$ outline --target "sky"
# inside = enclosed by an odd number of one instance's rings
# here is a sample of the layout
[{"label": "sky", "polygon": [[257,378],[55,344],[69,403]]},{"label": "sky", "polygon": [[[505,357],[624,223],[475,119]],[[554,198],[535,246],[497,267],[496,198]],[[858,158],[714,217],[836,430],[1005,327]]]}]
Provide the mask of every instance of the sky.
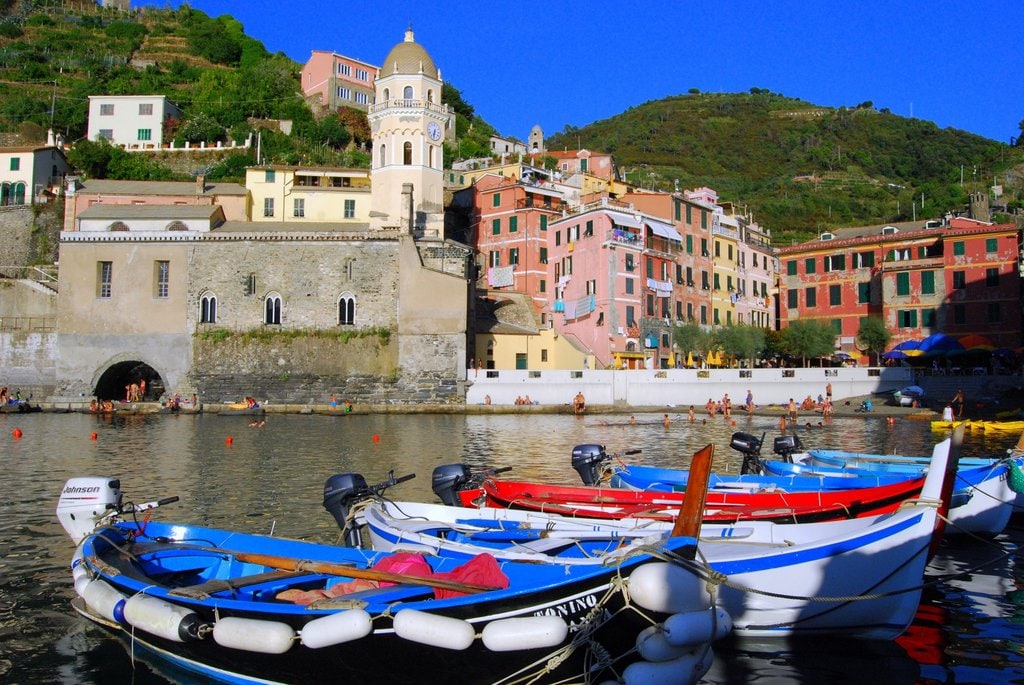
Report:
[{"label": "sky", "polygon": [[[356,4],[319,0],[191,0],[191,6],[213,17],[228,14],[241,21],[248,35],[304,64],[313,49],[331,51],[379,66],[410,25],[448,83],[458,88],[477,114],[504,135],[526,140],[533,125],[540,124],[545,136],[614,116],[635,105],[698,89],[703,92],[746,92],[753,86],[826,107],[854,106],[869,101],[900,116],[914,117],[1007,143],[1020,135],[1024,112],[1024,51],[1018,41],[1024,17],[1023,0],[759,0],[639,0],[629,2],[546,0],[416,2],[385,0]],[[132,0],[132,6],[178,7],[179,2]]]}]

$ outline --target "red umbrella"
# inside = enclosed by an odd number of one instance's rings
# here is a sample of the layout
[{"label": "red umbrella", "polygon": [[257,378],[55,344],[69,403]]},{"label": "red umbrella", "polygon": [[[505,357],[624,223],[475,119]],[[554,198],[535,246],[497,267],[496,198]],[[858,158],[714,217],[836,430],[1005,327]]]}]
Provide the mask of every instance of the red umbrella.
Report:
[{"label": "red umbrella", "polygon": [[958,341],[965,350],[978,349],[994,349],[995,346],[991,340],[984,336],[972,333],[959,338]]}]

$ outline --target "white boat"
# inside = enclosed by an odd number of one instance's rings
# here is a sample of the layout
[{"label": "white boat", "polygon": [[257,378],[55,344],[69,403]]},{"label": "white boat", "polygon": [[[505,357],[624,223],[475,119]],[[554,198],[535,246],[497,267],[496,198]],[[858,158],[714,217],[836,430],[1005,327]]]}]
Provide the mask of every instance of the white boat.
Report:
[{"label": "white boat", "polygon": [[[936,445],[922,494],[895,513],[849,520],[804,524],[745,522],[729,526],[702,526],[698,570],[717,585],[718,605],[732,617],[735,634],[751,637],[780,637],[831,634],[870,639],[890,639],[902,633],[911,622],[920,600],[924,569],[937,534],[938,514],[951,443],[948,439]],[[486,551],[499,558],[571,565],[612,563],[645,550],[664,535],[671,524],[626,519],[614,521],[564,517],[536,512],[484,508],[474,509],[372,499],[356,508],[355,523],[365,523],[374,547],[383,550],[409,549],[444,556],[464,557]]]},{"label": "white boat", "polygon": [[[957,505],[950,510],[947,535],[962,534],[993,536],[1003,532],[1020,500],[1020,493],[1014,491],[1010,470],[1024,468],[1024,456],[1010,456],[1000,459],[965,458],[960,460],[953,491]],[[873,477],[885,474],[919,477],[930,467],[923,457],[904,457],[899,455],[867,454],[836,450],[811,449],[804,455],[793,455],[793,463],[764,461],[767,472],[779,475],[811,475],[826,476],[842,474]]]}]

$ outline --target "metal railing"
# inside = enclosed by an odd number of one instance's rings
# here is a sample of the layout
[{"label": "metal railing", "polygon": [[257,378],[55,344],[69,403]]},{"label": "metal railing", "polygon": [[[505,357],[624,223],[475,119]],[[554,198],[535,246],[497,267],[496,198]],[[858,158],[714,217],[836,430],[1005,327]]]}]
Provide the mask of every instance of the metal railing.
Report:
[{"label": "metal railing", "polygon": [[58,272],[58,268],[52,265],[40,266],[0,265],[0,278],[33,280],[37,282],[51,284],[56,284],[58,280],[57,276]]}]

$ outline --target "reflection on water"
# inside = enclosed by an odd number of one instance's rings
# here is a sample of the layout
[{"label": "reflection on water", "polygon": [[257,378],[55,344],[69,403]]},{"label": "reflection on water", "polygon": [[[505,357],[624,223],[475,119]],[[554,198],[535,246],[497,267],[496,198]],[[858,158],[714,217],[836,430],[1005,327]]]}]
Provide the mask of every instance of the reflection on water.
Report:
[{"label": "reflection on water", "polygon": [[[715,469],[738,471],[741,459],[727,447],[732,432],[766,433],[768,445],[779,430],[771,417],[735,417],[735,426],[721,419],[689,425],[681,414],[671,414],[668,429],[661,424],[662,414],[637,415],[638,425],[628,425],[623,417],[528,415],[475,415],[269,416],[265,428],[249,428],[247,417],[134,415],[102,418],[76,414],[0,415],[0,502],[0,680],[6,682],[133,683],[168,682],[137,660],[134,667],[120,644],[72,613],[68,563],[73,549],[53,515],[59,488],[68,477],[86,475],[120,476],[126,499],[142,502],[177,494],[182,501],[157,512],[162,518],[323,541],[336,540],[337,526],[321,505],[324,479],[337,472],[362,472],[370,482],[382,480],[390,469],[419,476],[389,492],[397,498],[433,501],[429,474],[440,463],[466,462],[475,467],[512,466],[510,477],[573,484],[580,482],[570,463],[571,449],[579,443],[604,443],[610,452],[643,449],[633,460],[658,466],[685,466],[693,453],[710,442],[716,445]],[[963,579],[944,583],[926,593],[926,606],[941,609],[936,630],[949,646],[921,668],[923,676],[941,683],[1002,682],[1021,678],[1022,609],[1018,602],[1022,577],[1014,556]],[[789,648],[733,643],[723,645],[707,683],[864,682],[864,674],[884,683],[912,682],[917,664],[903,649],[852,644],[837,650],[807,643]],[[879,417],[857,417],[797,430],[805,445],[875,452],[929,453],[936,438],[926,423],[904,420],[890,427]],[[936,560],[949,566],[935,573],[972,568],[993,555],[987,546],[944,548]],[[1017,439],[967,435],[964,454],[999,454]],[[1000,540],[1019,542],[1024,536],[1016,530]],[[14,427],[23,431],[20,440],[12,437]]]}]

